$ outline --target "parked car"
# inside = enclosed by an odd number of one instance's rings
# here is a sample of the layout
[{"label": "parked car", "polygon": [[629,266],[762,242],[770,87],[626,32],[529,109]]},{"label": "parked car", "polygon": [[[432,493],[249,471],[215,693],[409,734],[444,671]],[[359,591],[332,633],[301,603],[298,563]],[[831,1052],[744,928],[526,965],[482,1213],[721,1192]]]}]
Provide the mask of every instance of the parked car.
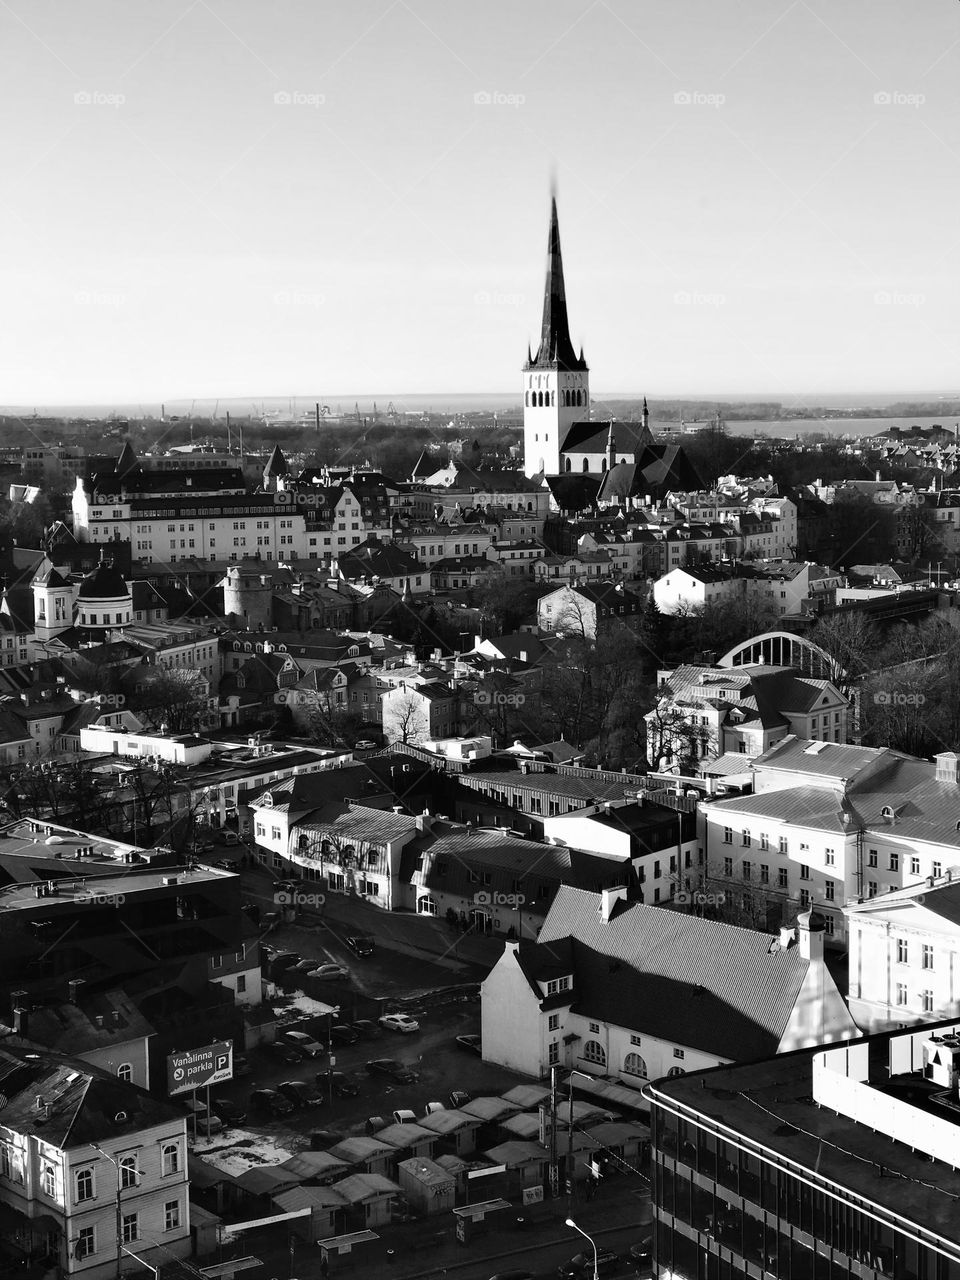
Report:
[{"label": "parked car", "polygon": [[367,739],[362,739],[355,743],[355,750],[373,750],[377,749],[377,745],[374,741]]},{"label": "parked car", "polygon": [[316,1080],[319,1089],[330,1088],[337,1097],[345,1097],[358,1096],[360,1091],[358,1082],[351,1076],[341,1071],[317,1073]]},{"label": "parked car", "polygon": [[274,972],[279,972],[291,968],[300,961],[301,957],[299,953],[287,951],[279,951],[273,958],[271,962],[271,967]]},{"label": "parked car", "polygon": [[306,1032],[291,1030],[283,1033],[283,1038],[285,1042],[295,1048],[304,1055],[311,1058],[321,1055],[324,1051],[323,1046],[312,1036]]},{"label": "parked car", "polygon": [[400,1125],[407,1124],[411,1124],[416,1122],[416,1114],[412,1109],[395,1109],[392,1114],[393,1122]]},{"label": "parked car", "polygon": [[479,1034],[466,1034],[455,1037],[455,1043],[461,1049],[482,1056],[481,1037]]},{"label": "parked car", "polygon": [[300,973],[309,974],[315,969],[317,962],[313,959],[304,959],[289,967],[290,973]]},{"label": "parked car", "polygon": [[192,1113],[187,1122],[188,1133],[192,1132],[195,1118],[197,1133],[207,1136],[214,1136],[220,1133],[224,1126],[223,1121],[215,1112],[211,1113],[208,1109],[205,1102],[195,1097],[191,1097],[186,1100],[187,1109]]},{"label": "parked car", "polygon": [[368,934],[347,936],[345,940],[347,946],[359,957],[368,957],[374,953],[375,948],[373,939]]},{"label": "parked car", "polygon": [[238,835],[230,829],[219,831],[216,838],[218,842],[229,847],[237,847],[241,842]]},{"label": "parked car", "polygon": [[400,1013],[382,1015],[378,1020],[379,1026],[403,1034],[415,1033],[420,1030],[419,1022],[408,1015]]},{"label": "parked car", "polygon": [[350,1025],[336,1025],[331,1028],[330,1035],[331,1040],[339,1044],[348,1045],[356,1043],[359,1038],[358,1034]]},{"label": "parked car", "polygon": [[322,980],[345,980],[350,978],[350,971],[343,966],[335,963],[325,963],[319,964],[315,961],[307,976]]},{"label": "parked car", "polygon": [[276,1057],[288,1065],[293,1065],[298,1064],[303,1061],[303,1054],[294,1046],[282,1040],[278,1040],[267,1045],[266,1048]]},{"label": "parked car", "polygon": [[467,1091],[461,1090],[452,1090],[448,1097],[450,1108],[456,1110],[473,1100],[473,1094]]},{"label": "parked car", "polygon": [[250,1097],[250,1108],[255,1111],[264,1112],[276,1117],[288,1116],[294,1112],[294,1104],[276,1090],[267,1088],[261,1088],[253,1092]]},{"label": "parked car", "polygon": [[215,1115],[219,1117],[224,1124],[230,1126],[243,1124],[246,1119],[246,1113],[242,1108],[227,1100],[214,1097],[212,1103],[212,1109]]},{"label": "parked car", "polygon": [[277,1087],[278,1091],[296,1107],[310,1107],[323,1105],[324,1097],[314,1088],[302,1081],[287,1081],[280,1083]]},{"label": "parked car", "polygon": [[398,1060],[390,1058],[381,1058],[366,1062],[366,1069],[369,1074],[384,1076],[398,1083],[412,1083],[418,1080],[418,1073],[408,1066]]},{"label": "parked car", "polygon": [[[565,1280],[585,1280],[594,1273],[594,1257],[585,1253],[580,1253],[558,1267],[558,1275]],[[624,1264],[620,1256],[606,1249],[599,1249],[597,1253],[595,1270],[597,1275],[607,1275],[617,1270]]]},{"label": "parked car", "polygon": [[311,1130],[309,1136],[311,1150],[324,1150],[337,1144],[343,1140],[345,1135],[342,1133],[330,1130]]},{"label": "parked car", "polygon": [[235,1056],[233,1060],[233,1074],[234,1078],[242,1078],[252,1075],[252,1069],[246,1057],[242,1056]]},{"label": "parked car", "polygon": [[267,930],[275,928],[280,922],[280,914],[277,912],[266,912],[261,915],[260,922],[262,929]]},{"label": "parked car", "polygon": [[359,1038],[370,1039],[375,1039],[380,1038],[382,1032],[375,1022],[365,1019],[355,1021],[351,1024],[353,1028],[358,1034]]},{"label": "parked car", "polygon": [[652,1252],[653,1244],[652,1237],[647,1237],[629,1247],[629,1257],[636,1265],[636,1276],[649,1277],[652,1271]]},{"label": "parked car", "polygon": [[215,868],[230,871],[234,871],[238,870],[238,865],[236,861],[228,858],[220,858],[213,861],[211,865]]}]

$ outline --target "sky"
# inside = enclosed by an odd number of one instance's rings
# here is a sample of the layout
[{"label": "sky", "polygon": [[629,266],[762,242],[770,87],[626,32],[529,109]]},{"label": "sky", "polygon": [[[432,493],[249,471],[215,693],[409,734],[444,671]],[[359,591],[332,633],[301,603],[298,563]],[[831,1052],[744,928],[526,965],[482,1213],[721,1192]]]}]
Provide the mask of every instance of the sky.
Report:
[{"label": "sky", "polygon": [[960,312],[955,304],[960,253],[960,4],[928,0],[444,0],[5,0],[0,6],[2,183],[0,219],[6,321],[0,360],[0,404],[145,402],[188,397],[384,395],[520,392],[520,366],[539,327],[551,181],[556,181],[572,337],[585,346],[594,394],[634,393],[657,397],[763,395],[822,403],[832,392],[960,392]]}]

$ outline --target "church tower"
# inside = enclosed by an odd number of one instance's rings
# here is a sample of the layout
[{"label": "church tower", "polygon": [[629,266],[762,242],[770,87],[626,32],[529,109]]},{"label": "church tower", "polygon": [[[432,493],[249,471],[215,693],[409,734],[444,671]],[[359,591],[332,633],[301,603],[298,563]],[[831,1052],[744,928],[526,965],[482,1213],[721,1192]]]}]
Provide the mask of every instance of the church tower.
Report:
[{"label": "church tower", "polygon": [[579,356],[575,353],[569,334],[556,200],[555,195],[552,199],[540,344],[535,356],[529,351],[523,371],[524,435],[524,470],[528,478],[541,472],[552,476],[561,472],[561,452],[566,435],[572,423],[589,420],[589,371],[581,350]]}]

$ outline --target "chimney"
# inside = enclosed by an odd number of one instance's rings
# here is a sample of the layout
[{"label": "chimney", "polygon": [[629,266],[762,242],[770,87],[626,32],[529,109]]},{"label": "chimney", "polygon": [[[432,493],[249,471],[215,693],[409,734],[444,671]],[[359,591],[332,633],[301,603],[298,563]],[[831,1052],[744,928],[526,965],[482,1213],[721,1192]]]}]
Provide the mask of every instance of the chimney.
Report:
[{"label": "chimney", "polygon": [[824,938],[825,934],[823,921],[821,916],[812,910],[799,913],[797,924],[799,947],[801,956],[808,961],[823,960],[824,956]]},{"label": "chimney", "polygon": [[97,1029],[103,1029],[104,1025],[104,1018],[102,1014],[97,1014],[94,1019]]},{"label": "chimney", "polygon": [[416,828],[419,833],[426,833],[432,830],[432,820],[429,809],[425,809],[422,814],[416,816]]},{"label": "chimney", "polygon": [[19,1006],[14,1008],[13,1013],[13,1030],[16,1035],[26,1037],[28,1033],[28,1028],[29,1014],[27,1009]]},{"label": "chimney", "polygon": [[78,1002],[78,996],[80,988],[84,985],[84,979],[73,979],[68,982],[68,999],[70,1003],[76,1005]]},{"label": "chimney", "polygon": [[626,901],[627,890],[624,885],[601,890],[598,913],[604,923],[609,923],[613,914],[616,904],[621,901]]},{"label": "chimney", "polygon": [[779,944],[785,950],[795,943],[796,939],[796,932],[794,928],[790,926],[781,925],[779,932]]},{"label": "chimney", "polygon": [[935,766],[935,781],[956,786],[960,783],[960,756],[955,752],[942,752],[934,756]]},{"label": "chimney", "polygon": [[112,1012],[114,1026],[120,1027],[121,1022],[121,1018],[120,1011],[115,1008]]}]

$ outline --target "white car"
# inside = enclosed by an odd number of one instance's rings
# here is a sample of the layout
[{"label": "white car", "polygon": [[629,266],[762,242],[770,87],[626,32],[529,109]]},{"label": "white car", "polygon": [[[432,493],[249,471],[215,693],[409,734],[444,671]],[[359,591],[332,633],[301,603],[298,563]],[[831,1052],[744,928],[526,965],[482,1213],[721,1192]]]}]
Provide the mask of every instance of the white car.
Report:
[{"label": "white car", "polygon": [[419,1021],[405,1014],[396,1013],[382,1016],[378,1019],[379,1025],[387,1029],[406,1034],[419,1031]]}]

